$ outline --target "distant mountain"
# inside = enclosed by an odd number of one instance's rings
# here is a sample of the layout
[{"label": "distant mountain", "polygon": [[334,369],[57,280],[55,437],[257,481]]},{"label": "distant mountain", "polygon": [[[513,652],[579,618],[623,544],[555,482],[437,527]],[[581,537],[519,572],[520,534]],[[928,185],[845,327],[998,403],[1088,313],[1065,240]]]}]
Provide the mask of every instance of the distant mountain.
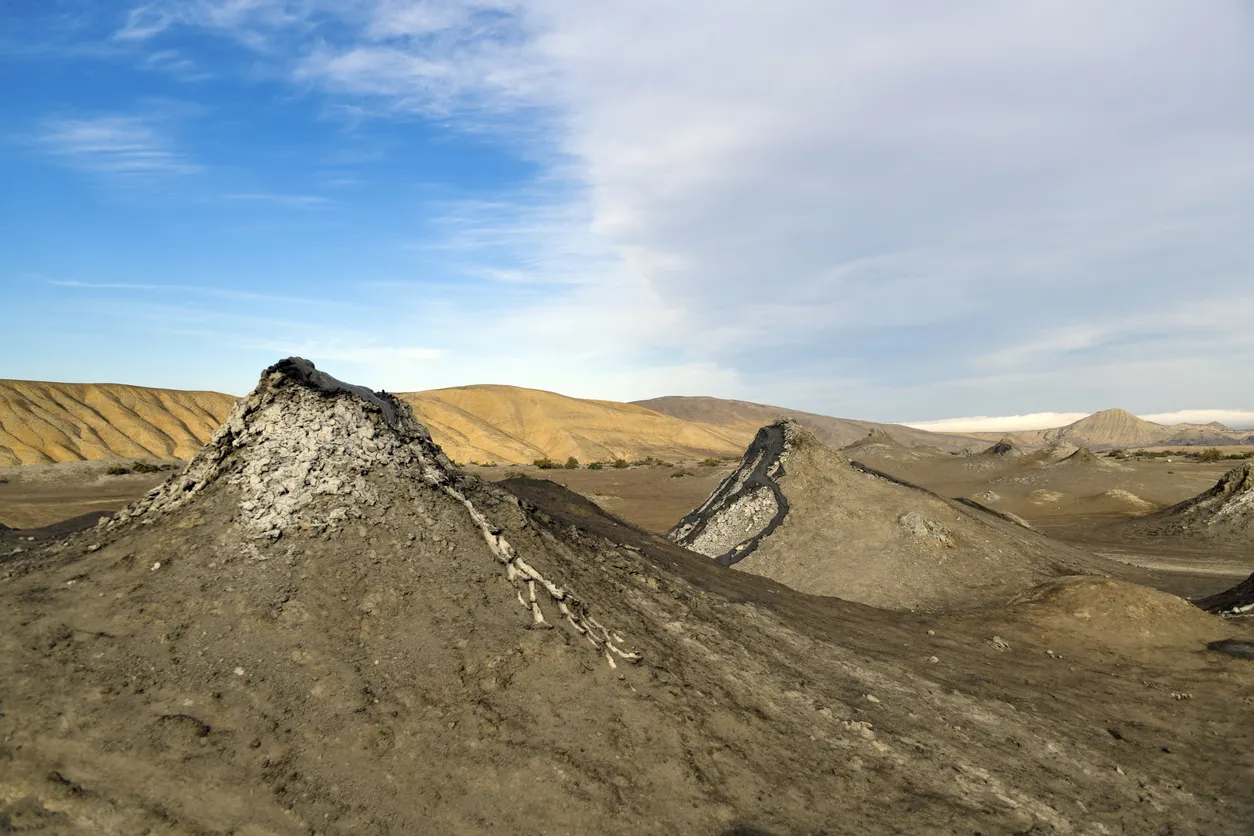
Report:
[{"label": "distant mountain", "polygon": [[1037,446],[1063,441],[1096,450],[1151,446],[1166,446],[1233,445],[1254,443],[1254,434],[1247,430],[1235,430],[1220,423],[1163,425],[1144,420],[1129,412],[1117,408],[1100,411],[1063,427],[1008,433],[971,433],[985,439],[1009,439],[1018,445]]},{"label": "distant mountain", "polygon": [[749,438],[760,428],[783,417],[793,418],[825,444],[838,448],[863,440],[874,430],[879,430],[906,446],[932,445],[946,451],[958,451],[973,445],[980,448],[987,446],[983,438],[975,434],[966,435],[944,434],[915,429],[901,425],[840,418],[750,402],[709,397],[667,396],[631,402],[636,405],[681,419],[728,428],[750,429]]}]

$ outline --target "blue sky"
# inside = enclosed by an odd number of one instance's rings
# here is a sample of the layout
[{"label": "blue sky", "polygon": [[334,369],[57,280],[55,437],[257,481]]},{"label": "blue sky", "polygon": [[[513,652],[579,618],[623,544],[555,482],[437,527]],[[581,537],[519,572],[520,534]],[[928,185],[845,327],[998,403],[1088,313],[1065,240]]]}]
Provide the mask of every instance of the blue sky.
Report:
[{"label": "blue sky", "polygon": [[888,421],[1091,411],[1117,405],[1145,415],[1191,409],[1254,410],[1254,12],[1245,0],[1184,4],[1168,0],[859,3],[822,0],[718,3],[462,0],[9,0],[0,4],[0,145],[0,285],[9,314],[0,333],[0,376],[247,391],[264,365],[297,352],[344,379],[396,391],[492,381],[611,399],[706,393]]}]

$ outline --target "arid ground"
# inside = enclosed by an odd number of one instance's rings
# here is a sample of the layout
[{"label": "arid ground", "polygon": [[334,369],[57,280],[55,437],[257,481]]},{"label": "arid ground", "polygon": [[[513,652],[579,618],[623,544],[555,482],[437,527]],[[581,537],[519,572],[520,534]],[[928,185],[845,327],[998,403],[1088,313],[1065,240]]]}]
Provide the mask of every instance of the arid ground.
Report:
[{"label": "arid ground", "polygon": [[[907,460],[851,452],[849,456],[949,497],[972,497],[994,509],[1018,515],[1049,536],[1155,571],[1160,587],[1187,596],[1205,595],[1227,587],[1254,571],[1254,555],[1247,549],[1219,546],[1195,547],[1159,541],[1129,540],[1109,531],[1111,525],[1184,500],[1212,486],[1232,463],[1152,458],[1118,461],[1102,457],[1094,467],[1044,469],[1018,460],[988,462],[980,457],[928,456]],[[551,481],[584,496],[607,511],[655,533],[663,533],[704,500],[736,464],[724,458],[714,465],[686,462],[599,469],[542,469],[532,465],[466,466],[467,471],[487,481],[499,481],[514,473]],[[39,528],[90,512],[119,510],[165,480],[169,472],[107,475],[110,467],[130,467],[133,459],[0,468],[0,505],[0,522],[12,528]],[[182,467],[181,461],[148,462]],[[1233,447],[1224,452],[1239,453],[1251,448]]]}]

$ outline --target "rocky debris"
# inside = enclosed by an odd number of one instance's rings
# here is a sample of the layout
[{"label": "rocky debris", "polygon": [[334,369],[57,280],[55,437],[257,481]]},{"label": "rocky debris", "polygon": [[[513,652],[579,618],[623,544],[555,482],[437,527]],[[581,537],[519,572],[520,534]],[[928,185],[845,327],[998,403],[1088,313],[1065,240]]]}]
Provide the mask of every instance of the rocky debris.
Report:
[{"label": "rocky debris", "polygon": [[923,543],[948,548],[955,548],[955,542],[948,528],[939,522],[925,518],[916,512],[908,512],[900,517],[898,521],[907,532],[917,540]]},{"label": "rocky debris", "polygon": [[832,595],[877,606],[905,609],[958,609],[996,602],[1060,572],[1121,572],[1120,566],[1056,543],[1030,531],[1022,520],[988,509],[973,500],[952,501],[858,461],[852,461],[821,443],[795,422],[783,421],[762,428],[737,467],[700,506],[667,533],[671,540],[727,566],[765,576],[810,594]]}]

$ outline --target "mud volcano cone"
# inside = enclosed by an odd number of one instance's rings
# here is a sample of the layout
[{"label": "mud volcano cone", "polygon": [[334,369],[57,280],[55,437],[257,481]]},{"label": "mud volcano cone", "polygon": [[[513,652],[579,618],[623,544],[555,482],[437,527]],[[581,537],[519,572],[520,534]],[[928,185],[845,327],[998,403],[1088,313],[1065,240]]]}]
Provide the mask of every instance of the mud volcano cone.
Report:
[{"label": "mud volcano cone", "polygon": [[1211,489],[1164,510],[1112,528],[1113,531],[1166,539],[1183,543],[1215,544],[1238,548],[1254,546],[1254,465],[1246,461],[1225,473]]},{"label": "mud volcano cone", "polygon": [[1064,574],[1122,573],[1118,566],[1050,540],[988,510],[955,503],[851,461],[821,443],[792,420],[763,427],[746,452],[740,465],[705,502],[667,534],[674,542],[712,558],[719,564],[766,576],[806,593],[834,596],[893,609],[964,609],[1001,601],[1048,578]]},{"label": "mud volcano cone", "polygon": [[[1103,723],[1130,699],[1120,680],[1105,678],[1098,694],[1088,680],[1005,653],[995,686],[981,686],[990,653],[984,626],[937,622],[945,648],[920,647],[932,622],[836,600],[803,596],[764,578],[731,570],[624,523],[551,482],[512,479],[508,489],[481,483],[453,468],[405,406],[390,396],[339,382],[295,358],[273,366],[188,468],[113,522],[0,561],[0,832],[281,836],[372,834],[676,834],[816,833],[836,827],[867,834],[901,833],[905,809],[922,830],[1071,833],[1105,821],[1127,828],[1231,832],[1254,811],[1228,783],[1243,781],[1217,747],[1249,748],[1247,737],[1213,738],[1201,732],[1203,699],[1172,709],[1154,741],[1182,754],[1113,772]],[[783,467],[805,474],[791,430],[780,429]],[[799,509],[808,502],[768,460],[764,472]],[[1049,675],[1049,699],[1016,684]],[[998,634],[1026,649],[1031,638],[998,623]],[[1128,678],[1137,700],[1148,699],[1139,675]],[[1057,701],[1055,685],[1082,702]]]}]

